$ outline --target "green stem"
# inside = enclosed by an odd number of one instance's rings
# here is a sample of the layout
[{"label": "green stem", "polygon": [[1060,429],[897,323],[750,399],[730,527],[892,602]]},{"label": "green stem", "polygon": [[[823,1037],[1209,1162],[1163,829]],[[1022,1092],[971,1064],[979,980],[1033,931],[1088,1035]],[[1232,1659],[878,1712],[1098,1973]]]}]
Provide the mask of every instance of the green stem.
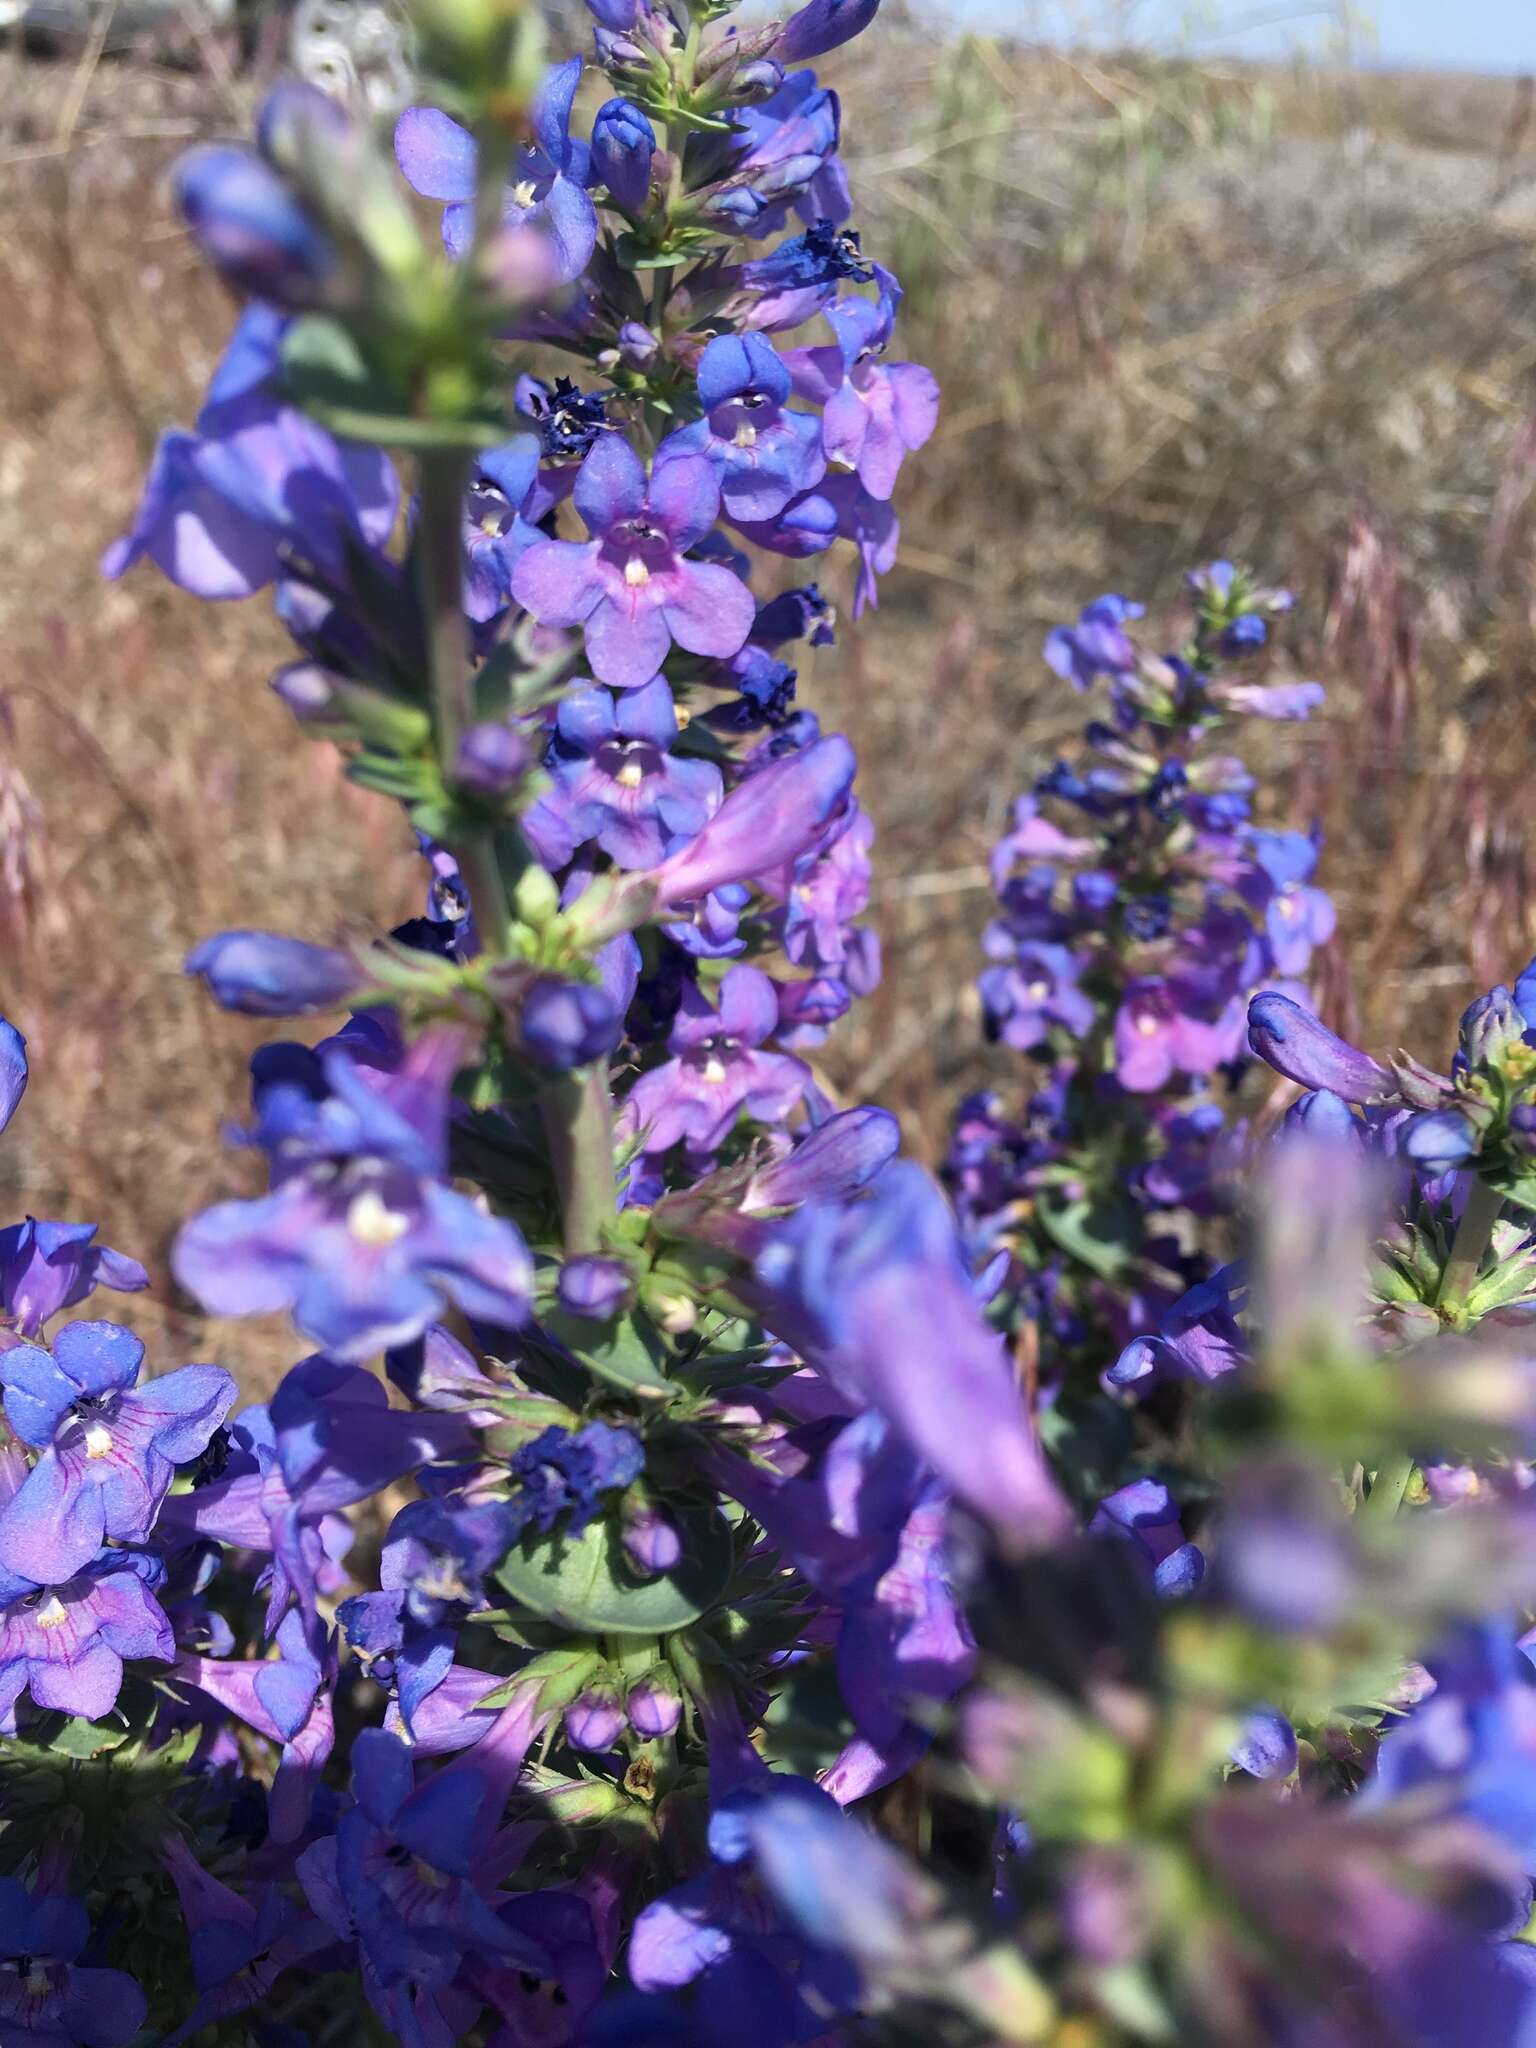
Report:
[{"label": "green stem", "polygon": [[599,1251],[618,1209],[613,1157],[612,1111],[606,1062],[597,1062],[583,1074],[564,1077],[542,1090],[539,1105],[559,1193],[564,1247],[568,1256]]},{"label": "green stem", "polygon": [[1400,1509],[1415,1467],[1415,1460],[1410,1454],[1395,1454],[1380,1465],[1374,1476],[1369,1494],[1360,1510],[1361,1515],[1374,1521],[1391,1520]]},{"label": "green stem", "polygon": [[1503,1195],[1486,1180],[1476,1176],[1473,1181],[1442,1275],[1434,1306],[1438,1308],[1460,1306],[1475,1283],[1480,1266],[1503,1206]]},{"label": "green stem", "polygon": [[[419,463],[420,508],[417,538],[429,681],[439,761],[444,780],[451,785],[461,739],[476,717],[475,690],[462,603],[462,523],[469,476],[467,457],[460,451],[434,450],[423,454]],[[491,953],[504,952],[508,925],[507,897],[491,835],[477,834],[451,848],[470,899],[482,945]]]}]

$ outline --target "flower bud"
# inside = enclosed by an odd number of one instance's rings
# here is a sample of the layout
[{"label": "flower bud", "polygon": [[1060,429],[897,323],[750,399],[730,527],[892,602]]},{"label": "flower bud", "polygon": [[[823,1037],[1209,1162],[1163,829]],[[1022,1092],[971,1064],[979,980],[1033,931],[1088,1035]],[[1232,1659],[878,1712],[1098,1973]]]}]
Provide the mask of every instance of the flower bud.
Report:
[{"label": "flower bud", "polygon": [[1299,1004],[1271,990],[1254,997],[1248,1010],[1249,1042],[1252,1050],[1278,1072],[1307,1088],[1327,1090],[1349,1102],[1370,1103],[1388,1100],[1396,1093],[1391,1074],[1376,1061],[1339,1038]]},{"label": "flower bud", "polygon": [[567,1738],[574,1747],[589,1751],[608,1751],[616,1743],[625,1725],[624,1709],[616,1689],[609,1684],[601,1683],[586,1688],[565,1710],[565,1730]]},{"label": "flower bud", "polygon": [[641,322],[631,320],[622,323],[617,336],[619,358],[628,369],[645,372],[655,362],[660,352],[661,344],[655,333]]},{"label": "flower bud", "polygon": [[631,1494],[624,1502],[622,1538],[625,1551],[634,1569],[647,1577],[674,1570],[682,1556],[682,1538],[676,1523],[668,1512],[651,1502]]},{"label": "flower bud", "polygon": [[617,1260],[588,1255],[570,1259],[562,1266],[557,1283],[559,1305],[568,1315],[605,1321],[619,1313],[629,1300],[631,1285],[628,1269]]},{"label": "flower bud", "polygon": [[784,64],[800,64],[821,56],[854,38],[872,22],[879,8],[880,0],[812,0],[789,18],[775,46],[775,56]]},{"label": "flower bud", "polygon": [[644,112],[630,100],[617,98],[609,100],[598,112],[592,130],[592,165],[595,178],[606,186],[615,203],[627,214],[639,215],[648,204],[652,161],[656,147],[656,135]]},{"label": "flower bud", "polygon": [[1454,1170],[1462,1165],[1478,1151],[1479,1133],[1468,1119],[1455,1110],[1425,1112],[1410,1119],[1398,1141],[1402,1153],[1417,1164],[1439,1171]]},{"label": "flower bud", "polygon": [[522,781],[532,762],[527,740],[506,721],[489,720],[476,723],[462,735],[456,756],[453,779],[459,787],[489,801],[504,797]]},{"label": "flower bud", "polygon": [[853,750],[846,738],[835,734],[763,769],[736,788],[693,840],[654,871],[662,906],[697,900],[726,884],[765,874],[799,857],[813,846],[821,831],[847,798],[857,766]]},{"label": "flower bud", "polygon": [[1472,1068],[1497,1063],[1512,1046],[1520,1042],[1526,1028],[1526,1021],[1507,986],[1501,984],[1468,1006],[1461,1019],[1459,1031],[1459,1050],[1463,1060]]},{"label": "flower bud", "polygon": [[681,1717],[681,1697],[674,1683],[657,1672],[652,1672],[629,1689],[626,1702],[629,1721],[635,1732],[648,1739],[663,1739],[675,1732]]},{"label": "flower bud", "polygon": [[541,975],[529,988],[523,1000],[519,1026],[524,1047],[541,1064],[562,1071],[583,1066],[611,1051],[618,1043],[624,1021],[603,988]]},{"label": "flower bud", "polygon": [[366,976],[349,952],[319,947],[281,934],[235,929],[205,940],[186,957],[186,972],[202,977],[219,1007],[246,1015],[284,1017],[316,1013],[342,1006],[365,984]]},{"label": "flower bud", "polygon": [[248,150],[205,144],[180,158],[173,179],[176,204],[207,258],[236,289],[293,311],[311,308],[322,303],[338,268],[335,248],[275,171]]}]

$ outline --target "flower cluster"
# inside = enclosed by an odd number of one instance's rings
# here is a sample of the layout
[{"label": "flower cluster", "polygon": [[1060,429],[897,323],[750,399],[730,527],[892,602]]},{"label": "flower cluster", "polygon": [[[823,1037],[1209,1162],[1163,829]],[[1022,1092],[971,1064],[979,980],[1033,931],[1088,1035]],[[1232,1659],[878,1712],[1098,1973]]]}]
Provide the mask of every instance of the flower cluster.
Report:
[{"label": "flower cluster", "polygon": [[1246,1063],[1245,1006],[1257,989],[1275,989],[1304,1004],[1314,951],[1334,934],[1334,908],[1314,882],[1318,836],[1253,823],[1254,776],[1219,744],[1238,718],[1305,719],[1323,697],[1317,684],[1248,682],[1234,665],[1259,651],[1292,599],[1220,561],[1189,576],[1193,629],[1180,651],[1159,657],[1138,645],[1130,630],[1143,608],[1116,594],[1100,597],[1045,642],[1046,664],[1079,692],[1106,685],[1108,715],[1088,722],[1077,758],[1056,762],[1016,804],[1011,828],[991,856],[999,912],[988,928],[979,991],[989,1037],[1029,1056],[1036,1073],[1021,1111],[997,1092],[968,1097],[957,1112],[947,1172],[977,1257],[998,1254],[999,1314],[1037,1328],[1056,1373],[1099,1374],[1105,1355],[1208,1270],[1196,1224],[1223,1209],[1244,1136],[1229,1103]]},{"label": "flower cluster", "polygon": [[[253,1404],[208,1363],[145,1375],[139,1337],[88,1310],[149,1276],[85,1227],[27,1218],[0,1239],[0,2042],[67,2048],[397,2040],[408,2048],[851,2048],[852,2043],[1478,2048],[1536,2038],[1533,1384],[1520,1336],[1536,1291],[1536,970],[1472,1006],[1449,1076],[1343,1045],[1301,1000],[1312,949],[1332,928],[1309,839],[1252,826],[1245,772],[1203,741],[1235,714],[1300,715],[1317,692],[1231,680],[1285,600],[1219,565],[1193,578],[1197,627],[1177,658],[1137,653],[1124,600],[1103,599],[1047,647],[1062,676],[1110,682],[1111,720],[1025,804],[1000,855],[988,1015],[1043,1071],[1026,1120],[968,1105],[954,1162],[968,1233],[881,1110],[831,1101],[813,1062],[824,1035],[880,970],[863,911],[871,845],[848,744],[796,704],[796,662],[835,637],[829,602],[773,565],[851,543],[856,607],[894,560],[896,472],[934,426],[933,380],[886,355],[901,289],[851,227],[836,100],[804,65],[868,27],[879,0],[810,0],[784,20],[732,23],[727,0],[590,0],[598,63],[546,66],[530,8],[420,0],[423,94],[386,147],[316,91],[280,86],[262,108],[256,148],[195,150],[178,175],[182,213],[243,307],[194,432],[167,435],[110,574],[142,557],[206,598],[273,590],[299,654],[273,685],[305,734],[344,750],[352,780],[396,806],[426,870],[423,914],[356,950],[260,929],[213,934],[187,961],[217,1004],[259,1018],[328,1020],[255,1054],[245,1144],[269,1183],[189,1220],[170,1254],[179,1286],[211,1314],[286,1317],[311,1350]],[[1258,1194],[1233,1262],[1211,1271],[1195,1234],[1241,1141],[1211,1090],[1250,1050],[1308,1091],[1251,1157]],[[26,1048],[0,1023],[0,1124],[22,1101]],[[998,1290],[1039,1341],[996,1328]]]}]

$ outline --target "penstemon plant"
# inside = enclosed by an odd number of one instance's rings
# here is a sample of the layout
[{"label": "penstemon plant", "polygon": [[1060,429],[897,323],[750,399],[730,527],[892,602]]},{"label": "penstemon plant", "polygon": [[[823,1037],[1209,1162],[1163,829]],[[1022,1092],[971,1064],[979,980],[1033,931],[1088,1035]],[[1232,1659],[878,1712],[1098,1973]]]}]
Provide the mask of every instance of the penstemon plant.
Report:
[{"label": "penstemon plant", "polygon": [[[1195,1227],[1225,1213],[1245,1134],[1231,1103],[1248,1063],[1243,1009],[1254,992],[1270,986],[1305,1001],[1314,951],[1336,928],[1332,902],[1311,880],[1320,849],[1316,834],[1260,828],[1251,822],[1252,774],[1219,744],[1240,719],[1305,720],[1323,699],[1319,684],[1245,681],[1240,664],[1266,645],[1272,618],[1291,609],[1291,596],[1219,561],[1188,576],[1193,626],[1180,650],[1162,657],[1138,645],[1130,630],[1143,608],[1114,593],[1100,597],[1045,641],[1046,664],[1080,692],[1107,684],[1108,716],[1090,720],[1077,758],[1057,761],[1016,804],[1011,828],[991,856],[999,913],[987,930],[979,990],[989,1037],[1029,1056],[1036,1080],[1019,1108],[997,1091],[966,1098],[957,1113],[946,1171],[975,1256],[996,1259],[997,1316],[1012,1333],[1033,1376],[1045,1358],[1054,1418],[1059,1394],[1091,1393],[1110,1356],[1210,1268],[1210,1240]],[[1123,1380],[1146,1355],[1135,1351],[1110,1377]]]},{"label": "penstemon plant", "polygon": [[[1536,1697],[1527,1652],[1536,1552],[1528,1489],[1535,1392],[1519,1334],[1536,1298],[1536,977],[1473,1005],[1450,1076],[1346,1047],[1299,1000],[1310,949],[1332,926],[1305,840],[1248,826],[1245,773],[1202,743],[1227,718],[1310,710],[1313,685],[1266,691],[1223,673],[1283,600],[1219,566],[1195,578],[1197,628],[1179,658],[1137,656],[1122,600],[1101,600],[1049,652],[1078,681],[1110,675],[1114,725],[1042,786],[1086,821],[1075,841],[1027,802],[1003,851],[987,1008],[1005,1039],[1048,1060],[1049,1143],[967,1110],[955,1164],[967,1234],[881,1110],[832,1103],[806,1056],[878,974],[852,750],[795,703],[794,649],[836,629],[816,585],[752,594],[754,564],[854,544],[858,609],[896,556],[896,472],[935,425],[933,379],[886,356],[901,290],[850,229],[835,100],[804,65],[868,27],[879,0],[812,0],[786,20],[739,27],[717,1],[588,0],[611,96],[585,118],[581,62],[544,68],[537,14],[493,0],[423,0],[416,19],[425,90],[386,146],[314,90],[280,85],[261,110],[257,149],[196,150],[177,174],[183,215],[244,306],[194,431],[167,434],[110,575],[143,558],[208,599],[272,590],[299,654],[273,682],[303,734],[344,750],[352,780],[399,806],[425,865],[425,913],[355,951],[267,930],[211,935],[187,963],[223,1007],[275,1020],[351,1011],[341,1030],[257,1052],[245,1142],[267,1160],[270,1190],[192,1218],[172,1253],[178,1282],[212,1314],[285,1314],[312,1351],[255,1404],[213,1363],[153,1371],[127,1328],[70,1310],[148,1276],[86,1226],[30,1219],[0,1235],[0,2044],[652,2048],[862,2043],[1477,2048],[1536,2039]],[[1200,1085],[1250,1050],[1307,1091],[1249,1157],[1247,1203]],[[1171,1227],[1222,1204],[1240,1256],[1215,1273]],[[0,1022],[0,1126],[22,1105],[26,1047]],[[1070,1386],[1112,1430],[1063,1430]]]}]

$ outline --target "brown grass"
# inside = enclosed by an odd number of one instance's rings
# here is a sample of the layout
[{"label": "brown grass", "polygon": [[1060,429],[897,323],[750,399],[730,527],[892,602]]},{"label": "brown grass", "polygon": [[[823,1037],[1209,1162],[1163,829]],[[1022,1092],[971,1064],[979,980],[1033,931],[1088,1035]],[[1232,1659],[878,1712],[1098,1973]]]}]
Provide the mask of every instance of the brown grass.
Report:
[{"label": "brown grass", "polygon": [[[988,897],[977,870],[1011,800],[1083,715],[1037,659],[1044,628],[1109,586],[1171,608],[1185,564],[1217,552],[1244,556],[1303,595],[1279,663],[1326,676],[1334,694],[1318,728],[1274,734],[1265,751],[1287,767],[1265,799],[1274,815],[1322,816],[1354,989],[1335,971],[1337,1006],[1378,1047],[1401,1038],[1434,1059],[1466,995],[1530,950],[1527,704],[1536,675],[1535,144],[1528,93],[1512,82],[1367,79],[962,49],[894,29],[842,64],[850,152],[867,244],[907,281],[905,347],[942,375],[946,417],[901,492],[907,549],[883,609],[813,661],[802,696],[859,742],[877,849],[887,986],[828,1048],[832,1082],[900,1109],[915,1147],[933,1153],[955,1091],[1010,1068],[980,1047],[970,986]],[[249,1171],[220,1141],[256,1030],[212,1013],[179,973],[187,945],[220,926],[266,922],[329,940],[400,916],[417,887],[406,833],[390,811],[340,783],[328,752],[302,744],[262,683],[284,647],[263,606],[201,607],[142,570],[121,587],[97,579],[98,553],[127,520],[153,433],[190,415],[231,319],[226,299],[194,264],[164,202],[164,166],[193,135],[233,131],[247,88],[204,54],[200,69],[0,61],[0,325],[8,357],[0,397],[0,905],[4,942],[0,1002],[30,1036],[36,1080],[0,1164],[8,1209],[98,1218],[108,1239],[159,1266],[177,1220]],[[272,1331],[209,1330],[165,1289],[138,1310],[169,1351],[259,1366],[277,1355]]]}]

